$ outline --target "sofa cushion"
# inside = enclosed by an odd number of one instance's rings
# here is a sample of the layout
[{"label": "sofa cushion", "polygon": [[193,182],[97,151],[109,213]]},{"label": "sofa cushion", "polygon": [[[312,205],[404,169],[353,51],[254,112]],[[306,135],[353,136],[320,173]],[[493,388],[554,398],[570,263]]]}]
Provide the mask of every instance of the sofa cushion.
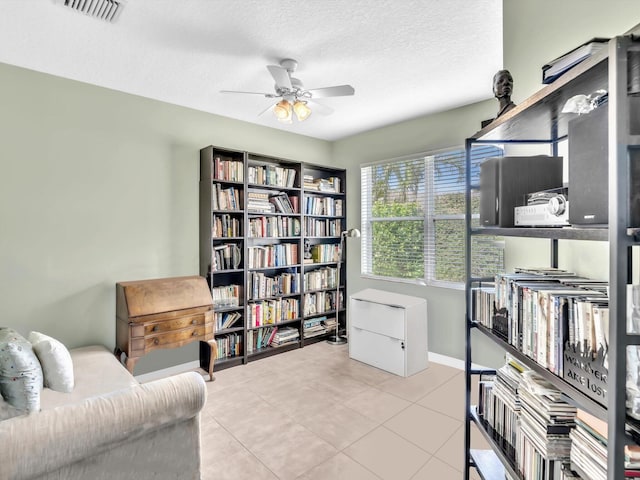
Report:
[{"label": "sofa cushion", "polygon": [[72,359],[66,347],[59,341],[51,337],[38,332],[33,331],[29,333],[28,340],[31,344],[34,351],[40,362],[43,372],[44,382],[44,386],[60,392],[70,393],[73,389],[74,385],[74,375]]},{"label": "sofa cushion", "polygon": [[75,385],[72,393],[61,393],[48,388],[43,390],[41,398],[41,405],[43,411],[63,405],[78,403],[92,397],[107,394],[117,390],[139,385],[137,381],[108,349],[102,346],[89,346],[69,350],[73,364]]},{"label": "sofa cushion", "polygon": [[3,399],[0,394],[0,421],[5,420],[20,415],[24,413],[11,405]]},{"label": "sofa cushion", "polygon": [[43,378],[41,366],[29,342],[13,329],[2,327],[0,331],[0,393],[6,402],[21,411],[27,413],[40,411],[40,396],[43,385]]}]

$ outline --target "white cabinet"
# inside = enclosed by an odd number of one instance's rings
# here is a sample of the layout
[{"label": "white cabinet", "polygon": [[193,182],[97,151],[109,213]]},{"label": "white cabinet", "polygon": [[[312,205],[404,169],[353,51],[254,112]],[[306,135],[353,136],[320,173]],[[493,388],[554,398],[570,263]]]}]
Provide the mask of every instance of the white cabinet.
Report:
[{"label": "white cabinet", "polygon": [[404,377],[412,375],[428,367],[427,320],[427,304],[425,299],[374,289],[367,289],[350,296],[349,315],[349,354],[351,358]]}]

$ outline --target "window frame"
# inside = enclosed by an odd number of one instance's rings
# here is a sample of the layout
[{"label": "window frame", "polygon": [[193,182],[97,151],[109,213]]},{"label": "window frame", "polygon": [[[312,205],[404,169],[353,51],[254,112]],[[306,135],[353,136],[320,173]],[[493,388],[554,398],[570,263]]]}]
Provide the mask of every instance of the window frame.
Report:
[{"label": "window frame", "polygon": [[[361,174],[362,241],[368,243],[361,251],[361,278],[401,283],[461,290],[465,290],[465,281],[456,281],[436,279],[436,222],[452,220],[465,222],[465,211],[455,214],[436,214],[435,209],[435,159],[438,155],[457,152],[462,152],[461,159],[462,164],[466,166],[464,145],[445,148],[377,161],[360,164]],[[422,221],[424,226],[424,274],[423,278],[407,278],[378,275],[371,273],[373,269],[373,223],[383,221]],[[390,217],[373,217],[373,200],[372,196],[373,186],[373,176],[370,171],[367,188],[365,188],[365,171],[372,168],[397,163],[420,160],[424,161],[425,167],[424,187],[425,191],[423,208],[424,216]],[[472,213],[472,219],[479,219],[479,213]],[[431,248],[434,254],[428,254]],[[464,240],[461,246],[464,248]]]}]

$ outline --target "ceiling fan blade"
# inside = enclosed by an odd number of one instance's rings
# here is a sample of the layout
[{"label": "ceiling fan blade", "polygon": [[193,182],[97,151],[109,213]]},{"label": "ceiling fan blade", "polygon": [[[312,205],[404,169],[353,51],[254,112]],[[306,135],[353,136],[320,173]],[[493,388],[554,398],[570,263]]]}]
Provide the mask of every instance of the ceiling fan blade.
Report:
[{"label": "ceiling fan blade", "polygon": [[277,88],[285,88],[289,90],[293,89],[288,71],[284,68],[280,66],[274,65],[268,65],[267,68],[271,74],[274,79],[276,83]]},{"label": "ceiling fan blade", "polygon": [[269,106],[258,114],[258,116],[262,116],[263,115],[267,112],[272,110],[274,106],[275,105],[271,104]]},{"label": "ceiling fan blade", "polygon": [[334,109],[330,107],[320,103],[307,99],[306,98],[306,102],[313,112],[316,112],[323,115],[329,115],[334,112]]},{"label": "ceiling fan blade", "polygon": [[311,94],[311,98],[322,98],[340,96],[345,96],[354,95],[355,91],[351,85],[341,85],[339,86],[327,87],[323,88],[311,89],[307,91]]},{"label": "ceiling fan blade", "polygon": [[239,91],[235,91],[221,90],[220,93],[231,93],[250,94],[261,95],[268,98],[275,98],[280,97],[277,95],[272,93],[256,92]]}]

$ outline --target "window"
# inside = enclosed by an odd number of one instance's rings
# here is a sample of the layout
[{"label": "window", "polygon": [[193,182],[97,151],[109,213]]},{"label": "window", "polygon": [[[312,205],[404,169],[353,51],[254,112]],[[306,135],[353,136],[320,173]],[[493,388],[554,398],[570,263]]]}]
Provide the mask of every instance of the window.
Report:
[{"label": "window", "polygon": [[[429,154],[423,154],[361,167],[362,215],[362,273],[368,277],[445,286],[461,286],[465,280],[465,152],[463,147]],[[503,269],[504,242],[494,237],[474,236],[472,240],[473,261],[472,266],[474,276],[490,276]],[[478,184],[481,161],[485,158],[504,155],[502,150],[493,146],[474,147],[471,156],[471,184]],[[472,212],[478,212],[479,197],[476,193],[472,198]]]}]

